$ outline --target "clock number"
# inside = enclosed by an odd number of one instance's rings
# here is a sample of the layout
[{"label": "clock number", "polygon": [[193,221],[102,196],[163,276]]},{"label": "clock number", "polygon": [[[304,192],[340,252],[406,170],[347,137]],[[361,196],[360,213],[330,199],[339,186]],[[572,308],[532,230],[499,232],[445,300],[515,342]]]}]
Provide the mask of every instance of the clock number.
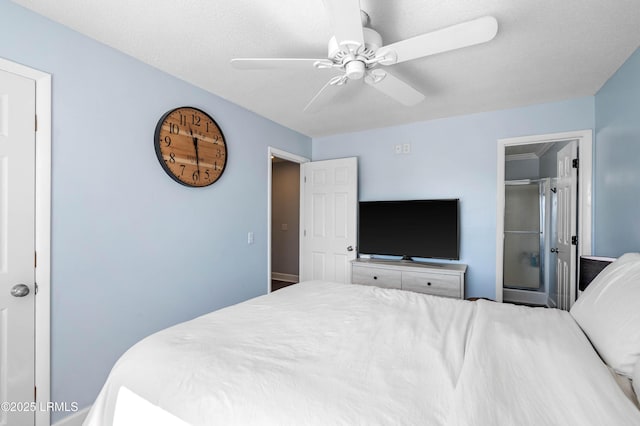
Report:
[{"label": "clock number", "polygon": [[172,151],[169,155],[169,162],[173,164],[174,163],[176,162],[175,158],[175,155]]},{"label": "clock number", "polygon": [[177,124],[173,123],[169,123],[170,129],[170,133],[174,134],[178,134],[179,132],[179,127]]},{"label": "clock number", "polygon": [[184,125],[188,124],[186,123],[187,119],[186,121],[186,116],[185,116],[181,113],[179,114],[180,120],[180,125]]},{"label": "clock number", "polygon": [[221,149],[218,148],[216,154],[216,158],[221,158],[222,154],[221,156]]},{"label": "clock number", "polygon": [[201,117],[194,114],[192,114],[192,124],[196,126],[200,127],[200,125]]},{"label": "clock number", "polygon": [[166,147],[169,147],[171,144],[171,137],[167,135],[166,137],[165,135],[164,141],[166,145]]},{"label": "clock number", "polygon": [[205,180],[207,180],[207,182],[210,178],[210,174],[208,169],[206,170],[205,171]]},{"label": "clock number", "polygon": [[214,135],[213,139],[215,144],[216,143],[217,143],[219,139],[219,136],[218,135]]},{"label": "clock number", "polygon": [[192,178],[194,182],[197,182],[199,179],[199,170],[198,172],[197,170],[193,172]]},{"label": "clock number", "polygon": [[209,124],[211,123],[207,122],[206,123],[206,132],[209,132]]},{"label": "clock number", "polygon": [[183,164],[184,165],[180,165],[181,170],[180,175],[181,176],[183,176],[184,172],[186,166]]}]

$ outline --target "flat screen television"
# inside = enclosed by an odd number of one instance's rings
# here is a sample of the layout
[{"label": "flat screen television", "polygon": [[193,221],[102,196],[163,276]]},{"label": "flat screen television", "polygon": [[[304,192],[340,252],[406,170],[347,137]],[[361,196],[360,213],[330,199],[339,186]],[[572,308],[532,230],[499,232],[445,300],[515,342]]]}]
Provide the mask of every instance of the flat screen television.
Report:
[{"label": "flat screen television", "polygon": [[406,260],[410,260],[415,257],[420,258],[427,258],[459,260],[459,199],[442,199],[436,200],[374,201],[359,201],[358,226],[358,250],[359,254],[401,256]]}]

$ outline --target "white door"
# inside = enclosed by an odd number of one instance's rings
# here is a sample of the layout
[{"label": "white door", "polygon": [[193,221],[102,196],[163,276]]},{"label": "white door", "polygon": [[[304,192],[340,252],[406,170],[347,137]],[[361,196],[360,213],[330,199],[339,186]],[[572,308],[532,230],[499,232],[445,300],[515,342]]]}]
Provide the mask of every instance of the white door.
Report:
[{"label": "white door", "polygon": [[34,349],[35,267],[34,263],[35,247],[35,81],[0,70],[0,402],[9,403],[8,411],[4,405],[0,411],[0,425],[34,425],[34,409],[25,409],[24,403],[34,403]]},{"label": "white door", "polygon": [[578,170],[573,160],[578,158],[577,152],[578,146],[577,141],[573,141],[559,151],[557,155],[557,225],[557,239],[556,243],[557,253],[557,273],[558,308],[568,310],[572,305],[576,296],[576,242],[571,240],[577,237],[577,176]]},{"label": "white door", "polygon": [[301,280],[324,280],[345,283],[351,283],[351,260],[356,258],[357,188],[357,157],[313,162],[301,164],[303,205],[302,224],[301,269]]}]

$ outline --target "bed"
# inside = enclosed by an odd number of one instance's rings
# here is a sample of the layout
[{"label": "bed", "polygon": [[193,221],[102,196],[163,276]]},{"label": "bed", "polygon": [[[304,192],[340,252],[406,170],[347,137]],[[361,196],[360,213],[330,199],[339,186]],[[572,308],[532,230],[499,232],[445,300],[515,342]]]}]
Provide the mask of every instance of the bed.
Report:
[{"label": "bed", "polygon": [[[206,315],[153,334],[130,348],[116,363],[83,425],[87,426],[162,425],[576,425],[640,425],[640,414],[632,387],[640,383],[640,274],[640,253],[622,256],[595,279],[571,313],[554,309],[531,308],[487,301],[461,301],[399,290],[317,281],[301,283]],[[610,307],[612,318],[603,318],[603,301]],[[628,329],[602,332],[603,324]],[[599,347],[598,333],[603,334],[608,351]],[[619,279],[620,262],[626,279]],[[615,279],[606,275],[613,268]]]}]

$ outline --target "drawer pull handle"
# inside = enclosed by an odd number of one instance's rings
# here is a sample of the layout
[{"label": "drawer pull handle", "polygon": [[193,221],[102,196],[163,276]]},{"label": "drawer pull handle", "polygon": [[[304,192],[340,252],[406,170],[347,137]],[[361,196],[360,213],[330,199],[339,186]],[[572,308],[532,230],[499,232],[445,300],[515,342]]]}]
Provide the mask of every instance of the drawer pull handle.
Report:
[{"label": "drawer pull handle", "polygon": [[431,286],[431,282],[428,282],[427,285],[430,286]]},{"label": "drawer pull handle", "polygon": [[379,278],[376,276],[374,276],[373,279],[376,280]]}]

